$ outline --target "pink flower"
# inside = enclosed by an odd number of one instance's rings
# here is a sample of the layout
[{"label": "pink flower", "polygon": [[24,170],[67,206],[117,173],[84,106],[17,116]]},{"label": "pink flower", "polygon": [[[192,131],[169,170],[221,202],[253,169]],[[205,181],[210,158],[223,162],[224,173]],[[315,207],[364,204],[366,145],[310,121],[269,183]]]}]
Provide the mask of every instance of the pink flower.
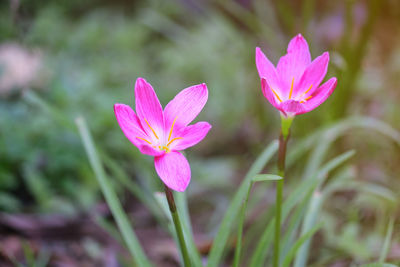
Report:
[{"label": "pink flower", "polygon": [[334,77],[320,86],[320,84],[326,75],[329,61],[329,53],[325,52],[311,62],[311,58],[307,41],[299,34],[291,40],[288,46],[287,54],[280,58],[276,68],[263,53],[260,48],[256,47],[256,64],[261,81],[262,91],[264,95],[273,106],[279,110],[285,117],[291,117],[311,111],[320,105],[331,95],[335,88],[338,80]]},{"label": "pink flower", "polygon": [[191,176],[191,172],[189,164],[187,160],[179,151],[195,145],[203,139],[211,128],[211,125],[207,122],[198,122],[192,125],[188,125],[200,112],[206,103],[208,98],[208,90],[206,84],[192,86],[183,90],[163,109],[153,88],[144,78],[138,78],[135,85],[135,96],[136,114],[130,106],[122,104],[114,104],[114,111],[120,127],[127,138],[139,149],[141,153],[154,156],[155,169],[162,181],[170,188],[177,191],[184,191],[190,182]]}]

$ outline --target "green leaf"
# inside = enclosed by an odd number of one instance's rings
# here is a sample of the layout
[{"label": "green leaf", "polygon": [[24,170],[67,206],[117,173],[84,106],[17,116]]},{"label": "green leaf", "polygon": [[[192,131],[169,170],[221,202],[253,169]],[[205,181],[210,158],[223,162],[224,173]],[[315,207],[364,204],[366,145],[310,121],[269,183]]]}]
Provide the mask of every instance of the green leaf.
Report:
[{"label": "green leaf", "polygon": [[[313,192],[319,183],[323,182],[328,173],[335,168],[347,160],[354,155],[354,151],[348,151],[336,157],[328,162],[310,179],[303,180],[295,189],[289,196],[287,200],[283,202],[282,213],[282,221],[284,221],[293,207],[310,193]],[[273,231],[275,222],[275,218],[273,218],[265,229],[254,251],[250,261],[250,266],[263,266],[263,265],[271,244]]]},{"label": "green leaf", "polygon": [[[272,240],[274,232],[275,218],[272,218],[263,232],[251,257],[249,266],[264,266],[264,262],[266,257],[269,250],[270,245],[272,244]],[[300,185],[297,187],[295,189],[284,202],[282,206],[282,222],[286,219],[293,207],[303,199],[310,195],[311,193],[317,185],[317,181],[302,181]]]},{"label": "green leaf", "polygon": [[148,208],[150,212],[154,215],[158,222],[162,225],[163,222],[161,209],[151,192],[142,187],[134,181],[128,177],[126,173],[119,165],[116,161],[105,153],[100,152],[101,156],[106,167],[112,175],[112,177],[119,181],[122,185],[136,197],[139,199],[142,204]]},{"label": "green leaf", "polygon": [[252,187],[254,183],[259,182],[272,181],[281,180],[282,178],[281,176],[270,174],[258,174],[252,179],[250,184],[249,185],[246,196],[242,205],[241,211],[239,216],[239,220],[237,236],[236,248],[235,250],[233,267],[234,265],[235,267],[239,266],[240,260],[240,256],[242,244],[242,239],[243,227],[245,219],[245,215],[248,201]]},{"label": "green leaf", "polygon": [[215,267],[219,266],[220,261],[226,245],[230,232],[235,221],[231,219],[236,217],[240,211],[241,204],[248,190],[249,185],[251,181],[263,168],[268,162],[271,158],[276,152],[278,148],[278,141],[274,139],[264,150],[251,167],[234,196],[229,206],[221,223],[218,231],[213,243],[208,260],[207,267]]},{"label": "green leaf", "polygon": [[393,232],[394,224],[395,220],[395,216],[393,215],[390,219],[388,226],[387,232],[385,238],[381,253],[379,258],[379,262],[383,263],[385,260],[388,254],[390,249],[390,245]]},{"label": "green leaf", "polygon": [[[194,242],[191,230],[190,224],[190,220],[186,211],[184,211],[186,208],[186,201],[184,198],[184,193],[174,192],[175,200],[176,205],[178,213],[181,215],[182,219],[180,220],[183,231],[186,244],[190,258],[191,262],[195,267],[202,266],[200,255]],[[164,214],[168,220],[168,229],[174,239],[175,243],[179,246],[179,242],[178,237],[171,213],[169,207],[168,202],[166,198],[165,193],[161,192],[155,192],[154,196],[156,200],[159,204]],[[182,263],[184,259],[180,253],[181,261]]]},{"label": "green leaf", "polygon": [[333,142],[353,128],[357,128],[368,129],[373,130],[391,139],[399,145],[400,145],[400,132],[396,131],[393,127],[381,121],[368,117],[353,117],[346,119],[342,120],[314,134],[306,139],[303,145],[308,145],[315,144],[314,140],[321,140],[316,147],[305,169],[303,176],[306,179],[310,177],[318,168],[322,162],[330,146]]},{"label": "green leaf", "polygon": [[317,231],[318,231],[321,226],[321,224],[319,224],[315,226],[306,233],[299,238],[295,243],[292,248],[288,253],[285,258],[283,262],[282,267],[288,267],[296,254],[298,250],[303,244],[305,242],[311,238],[315,233]]},{"label": "green leaf", "polygon": [[[166,196],[164,192],[156,192],[155,191],[154,196],[156,200],[160,206],[162,210],[168,221],[168,226],[167,224],[168,229],[172,236],[176,244],[179,246],[179,242],[175,227],[174,227],[172,215],[169,208],[168,202],[166,198]],[[180,258],[180,262],[183,262],[183,258],[181,254],[182,253],[179,254]]]},{"label": "green leaf", "polygon": [[49,206],[49,202],[52,197],[51,191],[46,179],[41,174],[37,169],[27,164],[24,167],[23,173],[23,177],[27,187],[41,208],[43,209]]},{"label": "green leaf", "polygon": [[282,259],[282,255],[286,255],[291,248],[292,244],[295,242],[300,224],[306,212],[307,208],[307,204],[308,204],[312,194],[312,192],[310,192],[301,202],[296,208],[293,212],[288,221],[286,230],[281,242],[282,244],[282,248],[283,248],[281,257]]},{"label": "green leaf", "polygon": [[370,264],[366,264],[359,266],[362,267],[398,267],[398,265],[396,265],[388,263],[368,263]]},{"label": "green leaf", "polygon": [[151,265],[146,256],[130,224],[127,216],[123,210],[121,205],[113,188],[106,175],[96,150],[90,133],[85,121],[81,116],[75,120],[91,165],[95,173],[95,177],[96,177],[106,200],[121,232],[128,249],[137,265],[142,266],[151,266]]},{"label": "green leaf", "polygon": [[73,124],[73,120],[67,117],[66,115],[56,108],[47,103],[47,102],[40,97],[32,90],[26,90],[23,95],[23,99],[27,101],[27,102],[36,106],[43,110],[43,111],[49,115],[58,123],[69,129],[76,131],[75,125]]},{"label": "green leaf", "polygon": [[201,256],[200,255],[193,238],[193,234],[190,219],[187,202],[186,193],[184,192],[174,192],[177,209],[177,210],[181,217],[181,222],[185,238],[186,243],[191,260],[194,267],[201,266],[202,266]]},{"label": "green leaf", "polygon": [[258,174],[253,178],[251,182],[253,183],[257,182],[268,181],[274,181],[281,180],[282,178],[281,176],[272,174]]},{"label": "green leaf", "polygon": [[[319,211],[323,201],[323,199],[320,192],[316,191],[318,192],[314,192],[309,204],[308,209],[305,216],[302,227],[301,234],[304,235],[311,230],[314,226],[316,222]],[[305,266],[308,257],[308,253],[310,245],[310,240],[305,240],[302,245],[298,254],[295,261],[294,266]]]},{"label": "green leaf", "polygon": [[[318,216],[320,207],[322,204],[323,199],[320,192],[315,192],[311,200],[310,204],[306,213],[304,221],[302,227],[301,233],[304,234],[310,230],[314,226]],[[336,157],[323,166],[318,172],[317,176],[319,181],[318,183],[319,185],[323,184],[328,175],[329,172],[350,158],[355,154],[355,150],[350,150]],[[300,248],[300,252],[296,258],[294,265],[296,267],[301,267],[306,265],[310,245],[310,241],[306,241],[302,247]]]},{"label": "green leaf", "polygon": [[[288,167],[304,155],[305,152],[313,146],[317,144],[316,149],[310,159],[311,161],[306,167],[303,177],[307,178],[311,176],[313,172],[317,170],[324,157],[325,154],[328,150],[330,145],[341,136],[349,132],[349,130],[356,128],[367,129],[373,130],[383,135],[392,140],[400,146],[400,132],[395,129],[388,124],[370,117],[354,116],[340,121],[332,125],[330,125],[322,129],[316,130],[307,137],[303,139],[299,142],[289,151],[287,159],[287,167]],[[315,142],[315,140],[320,140],[320,142]]]}]

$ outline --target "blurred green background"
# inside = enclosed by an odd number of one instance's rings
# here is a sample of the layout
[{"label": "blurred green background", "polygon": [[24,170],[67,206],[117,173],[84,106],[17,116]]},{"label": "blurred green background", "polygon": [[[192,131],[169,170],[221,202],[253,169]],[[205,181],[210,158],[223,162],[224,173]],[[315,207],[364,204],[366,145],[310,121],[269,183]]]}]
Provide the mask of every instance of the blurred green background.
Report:
[{"label": "blurred green background", "polygon": [[[330,51],[331,60],[327,77],[336,76],[339,84],[332,96],[319,108],[294,120],[289,149],[314,133],[355,116],[369,117],[385,122],[385,126],[373,123],[374,127],[352,127],[353,119],[340,137],[321,155],[313,149],[331,140],[328,133],[312,140],[307,152],[289,167],[287,196],[317,163],[350,149],[355,149],[357,153],[349,163],[337,172],[362,185],[369,186],[369,190],[343,186],[334,192],[324,204],[319,218],[326,223],[312,244],[320,250],[310,256],[310,266],[349,266],[377,259],[390,216],[399,219],[400,159],[399,146],[400,104],[400,2],[396,0],[288,1],[268,0],[206,1],[185,0],[165,1],[90,0],[86,1],[71,0],[49,1],[10,0],[0,2],[0,198],[2,242],[0,261],[7,262],[13,257],[22,261],[24,257],[10,252],[10,238],[21,247],[28,241],[36,254],[45,249],[52,261],[57,253],[73,262],[82,257],[88,265],[104,261],[102,253],[111,249],[95,238],[54,238],[58,247],[71,242],[84,248],[79,255],[74,251],[58,251],[44,238],[24,236],[24,227],[13,227],[3,216],[30,216],[29,220],[37,220],[38,216],[61,216],[71,221],[94,213],[109,220],[99,188],[89,164],[74,122],[76,117],[82,116],[86,119],[110,176],[128,177],[149,194],[163,189],[153,167],[152,157],[142,155],[123,135],[113,114],[113,104],[117,102],[134,105],[133,85],[137,77],[144,77],[152,84],[164,106],[181,90],[191,85],[205,82],[209,89],[209,100],[198,119],[209,121],[213,127],[206,140],[185,152],[192,166],[192,180],[188,190],[189,206],[196,238],[206,252],[231,197],[251,163],[267,144],[279,135],[279,115],[262,95],[254,58],[255,47],[259,45],[274,64],[284,54],[288,41],[299,32],[308,40],[313,59],[325,51]],[[119,182],[113,178],[121,199],[132,216],[138,234],[150,256],[162,266],[174,266],[176,253],[162,250],[170,240],[146,207]],[[255,216],[258,210],[266,210],[273,202],[273,188],[261,186],[256,192],[251,215]],[[392,262],[400,262],[400,233],[396,222],[389,258]],[[389,131],[389,138],[379,133],[381,129]],[[160,253],[171,260],[158,259]],[[273,170],[273,163],[266,169]]]}]

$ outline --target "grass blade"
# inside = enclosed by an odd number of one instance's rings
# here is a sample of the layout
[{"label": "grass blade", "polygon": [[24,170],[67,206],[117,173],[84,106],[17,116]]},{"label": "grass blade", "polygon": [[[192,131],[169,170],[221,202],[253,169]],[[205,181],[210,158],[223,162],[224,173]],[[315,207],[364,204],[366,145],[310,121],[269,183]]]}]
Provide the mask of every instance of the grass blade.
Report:
[{"label": "grass blade", "polygon": [[[265,229],[260,238],[252,256],[251,257],[249,266],[264,266],[264,262],[266,257],[269,250],[270,245],[272,244],[272,240],[274,232],[275,218],[272,218]],[[317,185],[317,181],[304,181],[290,194],[289,198],[284,201],[282,208],[282,221],[286,221],[285,220],[295,205],[312,192]]]},{"label": "grass blade", "polygon": [[[304,155],[307,150],[317,143],[314,141],[317,139],[324,138],[324,150],[321,146],[318,152],[322,159],[326,147],[343,135],[349,132],[349,130],[359,128],[372,130],[385,136],[393,141],[400,147],[400,132],[386,123],[370,117],[362,116],[356,116],[345,119],[321,129],[319,129],[299,142],[289,151],[287,159],[287,167],[291,166],[295,162]],[[311,170],[312,166],[308,167],[307,173],[313,174]],[[315,167],[318,164],[313,163]],[[318,147],[320,146],[321,142],[319,142]],[[313,156],[318,159],[317,155]]]},{"label": "grass blade", "polygon": [[127,173],[123,170],[115,160],[106,154],[100,151],[101,157],[103,160],[105,167],[109,170],[112,177],[122,184],[124,188],[125,188],[135,196],[143,205],[147,207],[161,225],[166,222],[163,218],[161,208],[158,204],[151,192],[145,188],[141,187],[138,183],[128,177]]},{"label": "grass blade", "polygon": [[[174,226],[173,218],[169,208],[168,202],[166,196],[167,195],[163,192],[155,192],[154,196],[156,200],[159,204],[162,209],[164,214],[168,220],[168,229],[172,236],[177,246],[179,252],[181,252],[179,239],[177,234],[176,229]],[[183,264],[184,260],[182,254],[183,253],[179,253],[180,260]],[[182,230],[185,231],[185,230],[186,229]],[[186,237],[185,240],[187,240]]]},{"label": "grass blade", "polygon": [[[107,168],[109,168],[116,178],[133,194],[142,202],[142,204],[149,208],[149,209],[157,219],[161,222],[159,219],[161,215],[160,207],[156,203],[155,198],[148,192],[143,192],[143,188],[138,185],[133,181],[132,181],[115,161],[114,159],[109,156],[105,152],[98,148],[97,151],[104,163]],[[45,113],[51,117],[55,122],[67,129],[74,131],[76,134],[76,127],[71,119],[63,113],[60,109],[53,106],[48,103],[32,90],[26,90],[23,95],[23,99],[28,103],[34,105],[39,108]]]},{"label": "grass blade", "polygon": [[[288,225],[285,231],[285,233],[281,242],[283,245],[282,255],[286,255],[289,251],[290,250],[292,245],[295,241],[299,227],[306,213],[307,208],[307,204],[308,204],[312,194],[312,192],[310,192],[301,202],[296,208],[293,212],[287,224]],[[282,257],[281,257],[280,262],[282,262]]]},{"label": "grass blade", "polygon": [[188,208],[186,194],[183,192],[174,192],[175,194],[175,199],[178,212],[180,214],[181,218],[181,223],[183,230],[186,242],[187,248],[191,258],[193,266],[197,267],[198,266],[202,266],[202,263],[200,255],[193,238],[193,235]]},{"label": "grass blade", "polygon": [[[308,209],[306,213],[302,228],[302,234],[304,234],[310,230],[314,225],[317,219],[318,213],[319,215],[319,210],[323,200],[319,192],[315,192],[312,198]],[[350,150],[336,157],[330,161],[323,167],[321,169],[318,174],[319,185],[323,184],[328,175],[329,172],[350,158],[355,154],[355,150]],[[310,244],[310,241],[306,241],[301,248],[299,253],[295,260],[294,267],[301,267],[306,266]]]},{"label": "grass blade", "polygon": [[392,216],[390,219],[388,226],[388,228],[383,245],[381,253],[379,258],[379,262],[382,263],[384,262],[389,252],[392,235],[394,226],[395,216]]},{"label": "grass blade", "polygon": [[[282,212],[282,221],[284,221],[293,207],[305,197],[316,189],[319,184],[323,183],[329,172],[337,167],[354,155],[354,151],[350,150],[336,157],[328,162],[310,179],[303,180],[299,186],[291,193],[287,200],[283,203]],[[271,244],[273,231],[273,227],[275,223],[275,217],[269,223],[267,227],[264,231],[255,249],[250,261],[250,266],[263,266],[268,251]]]},{"label": "grass blade", "polygon": [[387,263],[368,263],[370,264],[365,264],[359,267],[398,267],[398,265],[391,264]]},{"label": "grass blade", "polygon": [[73,123],[72,119],[70,119],[62,112],[58,109],[54,107],[49,104],[39,96],[32,90],[26,90],[23,94],[23,99],[27,101],[29,103],[38,107],[53,118],[56,122],[71,130],[76,131],[75,125]]},{"label": "grass blade", "polygon": [[268,162],[271,158],[276,152],[278,148],[278,142],[279,141],[275,140],[268,145],[257,159],[253,164],[248,172],[245,177],[236,193],[233,198],[230,205],[227,210],[221,223],[217,234],[214,240],[210,253],[207,266],[210,267],[218,267],[221,259],[232,227],[235,221],[231,219],[236,217],[240,210],[241,204],[247,192],[248,187],[251,181],[263,168]]},{"label": "grass blade", "polygon": [[105,173],[97,152],[96,151],[93,141],[85,120],[81,116],[75,120],[91,165],[95,173],[95,176],[99,183],[104,196],[107,202],[121,232],[125,242],[134,260],[138,266],[152,266],[148,260],[130,224],[127,216],[123,210],[121,204],[118,199],[115,192]]},{"label": "grass blade", "polygon": [[319,224],[315,226],[303,235],[298,239],[286,256],[283,262],[282,267],[289,267],[290,264],[293,258],[296,254],[299,248],[314,235],[314,233],[320,229],[321,225],[322,224]]},{"label": "grass blade", "polygon": [[[310,203],[302,226],[301,235],[304,235],[312,229],[316,222],[317,218],[323,199],[320,192],[316,191],[313,195],[310,201]],[[305,240],[300,249],[298,255],[295,260],[294,267],[305,266],[306,266],[306,262],[308,257],[308,253],[311,241],[310,239],[306,240]]]},{"label": "grass blade", "polygon": [[252,187],[256,182],[271,181],[275,181],[280,180],[283,178],[281,176],[270,174],[257,174],[252,180],[249,185],[246,196],[242,205],[242,208],[239,216],[239,220],[237,236],[236,248],[235,250],[233,267],[234,265],[235,267],[239,266],[240,260],[240,256],[242,244],[242,239],[243,227],[245,219],[245,215],[248,201]]}]

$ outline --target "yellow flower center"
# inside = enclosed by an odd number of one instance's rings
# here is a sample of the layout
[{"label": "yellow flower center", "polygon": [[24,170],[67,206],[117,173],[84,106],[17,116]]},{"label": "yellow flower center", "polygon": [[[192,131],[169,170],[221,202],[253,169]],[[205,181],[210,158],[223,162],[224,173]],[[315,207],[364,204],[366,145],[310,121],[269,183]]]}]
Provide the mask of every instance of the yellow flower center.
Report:
[{"label": "yellow flower center", "polygon": [[[163,145],[159,144],[161,142],[157,142],[158,144],[156,144],[144,138],[136,136],[138,137],[135,137],[146,142],[154,148],[157,148],[166,152],[167,153],[171,152],[170,148],[168,147],[175,141],[181,139],[183,139],[183,137],[176,137],[171,139],[173,130],[177,117],[176,117],[173,122],[170,129],[168,138],[167,143],[168,144]],[[146,123],[151,130],[157,140],[159,140],[159,138],[155,131],[151,126],[149,122],[145,119],[144,119]]]},{"label": "yellow flower center", "polygon": [[[302,98],[310,91],[313,86],[312,84],[311,86],[296,99],[294,100],[301,102],[299,103],[303,103],[312,98],[313,96],[311,95],[303,99]],[[288,99],[289,101],[292,97],[294,84],[294,76],[292,79],[291,86]],[[273,89],[271,87],[271,90],[277,99],[280,103],[283,102],[281,98],[277,92]]]}]

